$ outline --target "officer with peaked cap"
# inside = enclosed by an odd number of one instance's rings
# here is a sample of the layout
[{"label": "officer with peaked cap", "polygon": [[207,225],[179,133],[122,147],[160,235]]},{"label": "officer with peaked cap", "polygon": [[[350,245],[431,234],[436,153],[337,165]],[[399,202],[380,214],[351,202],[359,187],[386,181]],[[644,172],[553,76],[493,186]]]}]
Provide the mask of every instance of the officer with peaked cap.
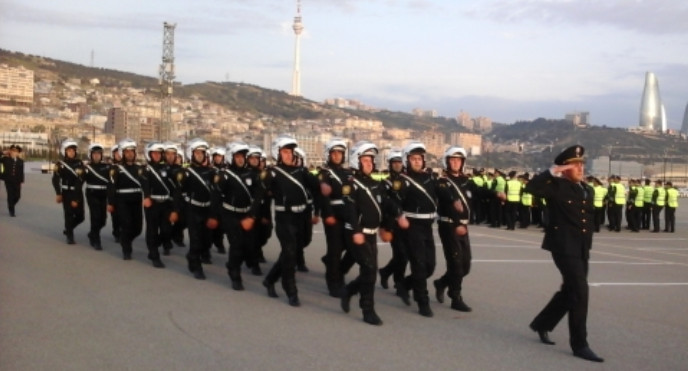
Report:
[{"label": "officer with peaked cap", "polygon": [[13,144],[10,147],[8,156],[3,156],[0,160],[1,166],[0,179],[4,180],[7,193],[7,203],[10,216],[15,217],[15,206],[18,202],[21,196],[21,186],[24,182],[24,161],[19,156],[22,150],[19,145]]},{"label": "officer with peaked cap", "polygon": [[590,361],[603,362],[602,358],[596,355],[590,348],[587,341],[587,322],[589,290],[587,279],[594,228],[593,188],[584,181],[584,148],[578,144],[566,149],[554,159],[555,166],[535,176],[526,186],[526,190],[536,196],[545,198],[550,220],[545,232],[542,248],[551,252],[554,263],[562,275],[563,282],[560,289],[530,324],[530,328],[538,333],[541,341],[546,344],[555,344],[549,338],[548,333],[552,331],[562,318],[568,313],[570,343],[574,356]]}]

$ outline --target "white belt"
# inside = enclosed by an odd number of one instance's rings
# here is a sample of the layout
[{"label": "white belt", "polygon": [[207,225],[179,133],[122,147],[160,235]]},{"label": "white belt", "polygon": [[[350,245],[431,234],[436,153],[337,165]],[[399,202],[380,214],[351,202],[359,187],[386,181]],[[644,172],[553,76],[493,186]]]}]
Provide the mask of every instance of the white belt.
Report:
[{"label": "white belt", "polygon": [[227,210],[234,212],[241,213],[245,213],[249,211],[250,209],[250,205],[249,207],[239,208],[233,206],[227,203],[223,203],[222,206]]},{"label": "white belt", "polygon": [[362,228],[362,232],[365,234],[373,235],[377,233],[379,229],[380,228]]},{"label": "white belt", "polygon": [[76,190],[76,187],[72,186],[63,185],[62,184],[61,189],[66,190]]},{"label": "white belt", "polygon": [[170,200],[173,198],[168,195],[151,195],[150,198],[157,201],[165,201]]},{"label": "white belt", "polygon": [[127,188],[125,189],[119,189],[115,192],[120,193],[126,193],[124,194],[133,193],[137,193],[141,192],[141,189],[139,188]]},{"label": "white belt", "polygon": [[275,208],[274,206],[275,211],[281,211],[279,212],[290,211],[295,213],[299,213],[302,212],[306,209],[307,205],[302,205],[292,206],[287,209],[285,206],[279,205],[275,205]]},{"label": "white belt", "polygon": [[330,200],[330,205],[344,205],[344,201],[340,199],[335,199],[337,200]]},{"label": "white belt", "polygon": [[404,214],[407,218],[420,219],[433,219],[437,217],[437,215],[435,212],[431,213],[424,214],[412,213],[404,212]]},{"label": "white belt", "polygon": [[105,185],[97,185],[87,184],[86,188],[89,189],[107,190],[107,186]]},{"label": "white belt", "polygon": [[452,218],[440,216],[438,219],[441,223],[442,222],[453,223],[454,222]]},{"label": "white belt", "polygon": [[193,199],[188,199],[187,201],[192,205],[202,207],[206,207],[210,206],[210,202],[203,202],[197,201]]}]

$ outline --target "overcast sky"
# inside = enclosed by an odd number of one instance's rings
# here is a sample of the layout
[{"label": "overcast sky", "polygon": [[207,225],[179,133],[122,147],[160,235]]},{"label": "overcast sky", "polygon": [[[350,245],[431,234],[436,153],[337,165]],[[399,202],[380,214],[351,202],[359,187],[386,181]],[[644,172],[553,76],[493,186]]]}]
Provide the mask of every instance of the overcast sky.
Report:
[{"label": "overcast sky", "polygon": [[[562,118],[569,111],[589,111],[592,124],[620,127],[637,126],[646,71],[656,73],[670,128],[679,130],[688,99],[688,0],[601,0],[597,1],[525,0],[302,0],[302,14],[305,28],[301,44],[302,94],[317,101],[335,97],[354,98],[370,105],[409,112],[414,108],[436,109],[441,116],[455,117],[460,111],[506,123],[537,118]],[[187,84],[210,80],[244,82],[291,92],[295,37],[291,28],[296,10],[296,0],[178,0],[154,1],[0,0],[0,48],[88,65],[94,51],[94,66],[157,77],[162,51],[163,22],[177,23],[175,34],[175,61],[178,81]]]}]

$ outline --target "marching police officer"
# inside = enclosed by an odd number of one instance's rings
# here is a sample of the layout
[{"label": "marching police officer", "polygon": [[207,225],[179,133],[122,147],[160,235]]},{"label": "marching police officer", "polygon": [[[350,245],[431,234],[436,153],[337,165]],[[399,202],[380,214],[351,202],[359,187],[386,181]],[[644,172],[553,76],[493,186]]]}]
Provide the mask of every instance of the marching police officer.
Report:
[{"label": "marching police officer", "polygon": [[546,198],[546,206],[549,211],[549,221],[542,244],[542,248],[551,252],[555,264],[562,276],[563,281],[561,288],[539,314],[531,321],[530,328],[538,333],[541,341],[546,344],[555,344],[549,338],[549,334],[568,312],[570,343],[574,356],[599,363],[604,361],[590,349],[587,340],[587,321],[589,290],[587,281],[590,252],[594,231],[594,222],[593,189],[584,181],[584,148],[578,144],[566,149],[555,158],[553,167],[535,176],[525,188],[534,195]]},{"label": "marching police officer", "polygon": [[436,298],[442,304],[444,300],[444,290],[448,287],[448,296],[452,299],[451,308],[458,311],[468,312],[472,310],[463,300],[461,293],[463,278],[469,273],[471,265],[471,253],[470,240],[468,234],[468,226],[470,219],[470,207],[469,178],[463,174],[466,156],[466,150],[457,146],[451,146],[445,152],[442,158],[442,163],[445,173],[439,180],[438,199],[438,231],[441,240],[446,261],[447,271],[441,278],[433,282],[436,289]]},{"label": "marching police officer", "polygon": [[249,150],[249,146],[245,143],[235,142],[229,144],[225,160],[228,166],[221,170],[215,175],[212,190],[212,215],[222,223],[221,229],[226,233],[229,244],[228,260],[226,264],[227,271],[231,281],[232,288],[239,291],[244,289],[241,276],[241,264],[247,262],[250,267],[258,267],[259,263],[252,251],[255,245],[255,234],[253,228],[260,211],[261,188],[258,182],[258,174],[247,168],[246,163],[246,154]]},{"label": "marching police officer", "polygon": [[437,193],[438,183],[434,176],[425,171],[425,157],[426,149],[423,143],[416,141],[412,141],[404,147],[403,156],[406,171],[402,173],[400,179],[394,182],[393,189],[405,215],[409,222],[409,229],[403,230],[402,237],[407,243],[407,251],[412,274],[397,284],[397,294],[406,305],[411,305],[408,290],[412,288],[414,299],[417,303],[421,316],[432,317],[433,313],[430,307],[427,286],[427,279],[433,274],[436,263],[436,254],[432,226],[437,214]]},{"label": "marching police officer", "polygon": [[64,221],[64,232],[68,244],[75,244],[73,231],[80,223],[84,221],[84,215],[83,194],[82,190],[84,171],[83,164],[77,155],[78,143],[71,139],[67,139],[62,142],[60,152],[62,159],[57,162],[52,179],[52,184],[56,194],[56,203],[63,203]]},{"label": "marching police officer", "polygon": [[[313,212],[313,196],[307,188],[309,198],[308,198],[306,214],[310,215],[311,217],[306,218],[303,226],[304,230],[304,238],[303,245],[299,248],[297,256],[297,271],[302,272],[310,272],[305,261],[305,248],[309,246],[312,241],[313,229],[313,225],[311,221]],[[294,148],[295,162],[296,160],[295,166],[306,168],[306,153],[299,147]],[[308,172],[308,176],[314,177],[311,172]]]},{"label": "marching police officer", "polygon": [[[404,278],[408,261],[404,239],[400,238],[401,232],[398,225],[392,226],[392,233],[399,237],[393,238],[390,243],[392,250],[392,257],[386,266],[379,269],[381,286],[386,289],[388,288],[388,278],[392,275],[396,288],[396,283],[402,281]],[[399,180],[400,175],[404,170],[402,158],[402,152],[400,149],[390,150],[387,160],[389,176],[384,183],[387,195],[393,194],[393,185],[395,181]]]},{"label": "marching police officer", "polygon": [[[163,170],[166,174],[167,178],[172,181],[169,183],[171,187],[172,196],[174,199],[175,190],[178,185],[176,182],[177,173],[182,170],[182,165],[177,162],[181,152],[175,143],[170,142],[163,143],[164,151],[164,163]],[[167,256],[170,255],[170,250],[173,248],[172,241],[180,247],[184,247],[183,238],[184,240],[185,218],[184,220],[183,210],[179,210],[177,214],[177,218],[176,222],[172,223],[172,227],[170,240],[163,240],[163,255]]]},{"label": "marching police officer", "polygon": [[[115,209],[110,212],[109,211],[111,218],[110,218],[112,226],[112,233],[115,243],[120,243],[120,229],[119,218],[117,214],[117,210]],[[111,155],[110,162],[111,168],[122,162],[121,161],[121,155],[119,149],[119,145],[115,144],[111,149]]]},{"label": "marching police officer", "polygon": [[[280,243],[281,251],[278,259],[266,276],[263,282],[270,297],[277,297],[274,285],[281,277],[282,286],[288,297],[289,305],[294,306],[300,306],[295,278],[296,260],[299,247],[304,245],[303,224],[309,216],[306,212],[308,205],[308,187],[313,194],[318,191],[318,184],[309,177],[305,168],[294,166],[293,150],[299,145],[294,138],[287,136],[279,136],[273,141],[271,154],[277,165],[263,171],[260,176],[262,186],[265,192],[270,192],[274,201],[275,219],[275,231]],[[319,201],[316,197],[314,203],[316,214],[319,209]],[[318,217],[311,217],[312,223],[317,223]]]},{"label": "marching police officer", "polygon": [[[227,167],[226,161],[226,149],[219,147],[213,147],[209,149],[209,153],[211,161],[211,167],[218,173]],[[221,220],[220,220],[217,228],[213,230],[212,241],[217,250],[218,254],[226,254],[226,249],[224,245],[224,237],[225,233],[223,230],[223,224]],[[228,147],[232,144],[230,143]]]},{"label": "marching police officer", "polygon": [[[384,186],[381,182],[375,180],[370,176],[374,170],[374,160],[378,152],[377,146],[367,141],[362,141],[355,144],[351,151],[350,160],[350,168],[355,170],[354,176],[346,181],[342,187],[342,194],[345,202],[344,213],[344,219],[348,249],[360,267],[359,276],[344,286],[341,295],[341,306],[344,312],[350,312],[350,298],[360,292],[360,299],[359,304],[362,310],[364,322],[374,325],[382,325],[382,321],[374,310],[374,290],[377,272],[377,234],[382,224],[385,224],[384,240],[388,242],[391,237],[390,224],[388,220],[401,215],[399,207],[388,199]],[[404,218],[400,223],[408,223]]]},{"label": "marching police officer", "polygon": [[[260,201],[261,205],[259,215],[257,222],[254,226],[254,246],[252,252],[254,256],[250,261],[257,261],[264,264],[265,260],[262,249],[267,243],[272,233],[273,226],[272,223],[271,194],[264,194]],[[250,170],[259,176],[261,172],[265,169],[265,163],[264,159],[265,155],[262,149],[259,147],[251,145],[247,154],[247,162]],[[261,275],[262,273],[259,265],[251,268],[254,275]]]},{"label": "marching police officer", "polygon": [[165,146],[158,142],[152,142],[146,145],[144,153],[147,163],[143,173],[143,180],[142,185],[144,198],[143,202],[146,225],[145,239],[148,250],[148,257],[156,269],[165,267],[160,257],[159,246],[171,248],[172,228],[172,223],[177,221],[177,215],[172,215],[174,208],[173,201],[174,181],[168,173],[166,165],[162,162]]},{"label": "marching police officer", "polygon": [[124,260],[131,260],[133,249],[132,243],[135,238],[141,234],[143,226],[143,213],[142,202],[143,198],[142,187],[142,180],[143,168],[136,163],[137,145],[132,139],[123,139],[118,145],[121,162],[110,169],[110,182],[108,190],[108,212],[116,212],[121,230],[119,238]]},{"label": "marching police officer", "polygon": [[211,187],[215,173],[213,169],[205,165],[208,160],[207,152],[209,147],[208,142],[196,137],[187,144],[187,156],[190,160],[190,166],[177,173],[176,180],[178,184],[175,194],[175,212],[184,208],[190,243],[189,251],[186,256],[189,270],[196,279],[202,280],[206,279],[201,262],[210,263],[207,258],[210,254],[210,248],[212,244],[212,230],[218,227],[218,219],[211,217]]},{"label": "marching police officer", "polygon": [[0,179],[4,180],[7,194],[7,204],[9,213],[11,217],[16,217],[15,207],[21,197],[21,187],[24,182],[24,160],[19,157],[19,153],[21,153],[22,149],[19,145],[13,144],[10,147],[8,156],[3,156],[0,160],[0,167],[2,170],[0,173]]},{"label": "marching police officer", "polygon": [[110,165],[103,161],[103,146],[98,143],[92,143],[88,149],[88,155],[89,163],[85,166],[86,200],[88,204],[90,217],[90,229],[88,236],[90,245],[96,250],[102,250],[100,234],[101,229],[105,226],[107,217],[107,191],[109,180]]},{"label": "marching police officer", "polygon": [[344,261],[343,255],[346,251],[346,244],[344,238],[343,208],[344,204],[341,191],[343,186],[352,175],[352,171],[343,166],[346,159],[347,143],[342,139],[333,137],[325,146],[325,153],[327,157],[327,167],[323,168],[318,177],[321,185],[322,205],[322,215],[326,238],[327,250],[326,254],[322,259],[326,267],[326,281],[330,296],[339,297],[343,286],[345,273],[350,267],[353,261],[349,255]]}]

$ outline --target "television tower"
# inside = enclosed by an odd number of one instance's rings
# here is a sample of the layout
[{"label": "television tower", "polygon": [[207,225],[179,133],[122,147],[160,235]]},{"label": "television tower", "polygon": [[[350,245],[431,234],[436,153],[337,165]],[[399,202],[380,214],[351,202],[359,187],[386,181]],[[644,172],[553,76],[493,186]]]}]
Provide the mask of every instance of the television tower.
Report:
[{"label": "television tower", "polygon": [[293,76],[292,86],[292,90],[291,94],[295,96],[301,96],[300,65],[300,36],[304,28],[302,22],[300,0],[297,0],[297,14],[294,18],[294,22],[292,27],[296,36],[295,47],[295,54]]},{"label": "television tower", "polygon": [[173,134],[176,130],[172,122],[172,102],[173,86],[175,77],[174,56],[174,31],[177,23],[173,24],[165,22],[163,24],[163,46],[162,63],[159,69],[159,82],[161,94],[161,116],[159,140],[164,141],[170,140]]}]

